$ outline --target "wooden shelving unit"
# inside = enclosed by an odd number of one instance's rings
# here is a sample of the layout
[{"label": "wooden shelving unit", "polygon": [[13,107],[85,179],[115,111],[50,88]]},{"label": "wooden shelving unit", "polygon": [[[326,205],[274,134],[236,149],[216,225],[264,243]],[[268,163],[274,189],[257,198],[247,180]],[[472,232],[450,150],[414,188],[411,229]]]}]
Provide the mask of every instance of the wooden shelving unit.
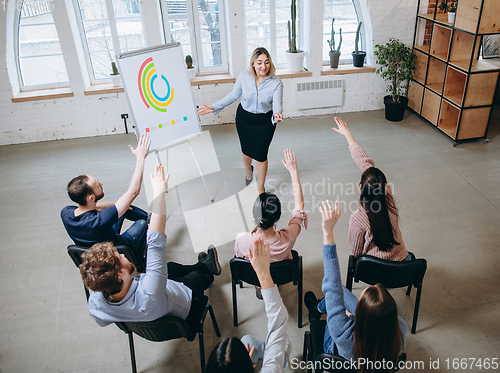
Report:
[{"label": "wooden shelving unit", "polygon": [[435,127],[454,141],[454,147],[461,141],[482,139],[487,141],[487,134],[495,90],[499,78],[500,66],[499,59],[482,59],[480,55],[483,35],[500,34],[500,0],[459,0],[454,24],[448,22],[448,16],[438,9],[441,0],[419,0],[414,34],[413,49],[417,57],[416,69],[413,80],[410,85],[408,97],[409,101],[408,106]]}]

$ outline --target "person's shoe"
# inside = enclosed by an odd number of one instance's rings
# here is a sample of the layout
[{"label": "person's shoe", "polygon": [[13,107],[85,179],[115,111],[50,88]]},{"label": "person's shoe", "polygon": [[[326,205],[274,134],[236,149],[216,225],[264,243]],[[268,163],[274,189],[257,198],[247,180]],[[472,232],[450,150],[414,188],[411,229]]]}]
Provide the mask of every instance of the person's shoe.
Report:
[{"label": "person's shoe", "polygon": [[250,179],[246,179],[246,176],[245,178],[246,186],[248,186],[253,180],[253,174],[254,168],[252,164],[251,166],[251,170],[252,172],[251,177]]},{"label": "person's shoe", "polygon": [[198,255],[198,262],[204,262],[202,261],[206,258],[208,254],[205,252],[200,252]]},{"label": "person's shoe", "polygon": [[263,300],[263,297],[261,291],[261,287],[257,286],[255,286],[256,296],[259,300]]},{"label": "person's shoe", "polygon": [[[206,255],[200,262],[204,263],[209,269],[212,274],[217,276],[221,274],[221,268],[220,264],[218,260],[218,256],[217,251],[214,245],[210,244],[207,250],[207,254]],[[202,254],[199,254],[199,259],[201,255]]]},{"label": "person's shoe", "polygon": [[310,291],[309,291],[305,293],[304,298],[304,303],[306,306],[309,312],[309,321],[311,322],[320,320],[322,314],[318,311],[317,306],[318,302],[319,302],[314,293]]}]

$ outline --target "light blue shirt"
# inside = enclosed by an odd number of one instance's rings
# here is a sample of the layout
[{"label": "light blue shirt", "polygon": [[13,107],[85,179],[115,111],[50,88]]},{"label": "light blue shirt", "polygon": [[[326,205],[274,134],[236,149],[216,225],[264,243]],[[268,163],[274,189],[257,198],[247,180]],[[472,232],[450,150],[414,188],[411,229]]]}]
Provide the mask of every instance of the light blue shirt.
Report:
[{"label": "light blue shirt", "polygon": [[146,273],[133,278],[132,283],[125,298],[119,302],[111,302],[106,299],[101,292],[93,292],[90,296],[88,304],[91,317],[102,327],[114,322],[145,322],[155,320],[168,314],[185,319],[189,312],[191,306],[192,292],[188,287],[181,283],[171,280],[167,280],[167,261],[165,252],[166,236],[161,233],[147,230],[147,260]]},{"label": "light blue shirt", "polygon": [[[255,81],[255,77],[250,77],[247,71],[243,71],[238,76],[234,86],[232,92],[222,99],[214,104],[214,114],[218,114],[223,109],[237,100],[242,95],[241,104],[243,109],[254,114],[261,114],[266,113],[272,110],[273,114],[278,113],[282,113],[282,93],[283,85],[280,79],[276,75],[268,76],[257,88]],[[271,120],[274,122],[274,118]]]}]

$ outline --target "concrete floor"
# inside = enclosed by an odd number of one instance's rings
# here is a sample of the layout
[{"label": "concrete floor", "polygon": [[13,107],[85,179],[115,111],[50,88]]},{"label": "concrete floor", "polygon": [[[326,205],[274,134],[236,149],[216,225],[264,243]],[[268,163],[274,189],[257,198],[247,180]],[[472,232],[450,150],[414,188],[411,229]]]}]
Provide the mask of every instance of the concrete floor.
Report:
[{"label": "concrete floor", "polygon": [[[383,111],[343,114],[356,139],[393,183],[406,248],[428,261],[416,335],[409,334],[405,351],[410,362],[422,361],[425,367],[414,371],[430,371],[430,362],[440,361],[435,372],[480,371],[478,367],[454,370],[451,364],[454,358],[498,358],[500,349],[499,307],[500,263],[500,112],[494,111],[489,133],[490,143],[474,142],[453,147],[450,140],[410,112],[400,124],[385,121]],[[127,336],[114,325],[101,328],[89,317],[79,272],[65,251],[70,242],[59,217],[60,209],[70,203],[65,190],[66,183],[77,174],[91,174],[104,183],[105,199],[116,199],[126,190],[134,167],[134,159],[126,145],[136,143],[133,134],[0,147],[0,252],[0,372],[131,372]],[[359,182],[360,173],[351,158],[344,138],[332,131],[332,118],[287,119],[279,126],[270,150],[269,189],[283,187],[278,192],[286,206],[291,200],[288,175],[280,161],[285,147],[296,152],[309,215],[309,229],[302,232],[294,247],[304,258],[304,289],[320,294],[322,277],[321,218],[316,204],[323,199],[338,199],[345,207],[335,232],[344,279],[350,247],[347,238],[349,216],[358,196],[347,188]],[[223,336],[242,336],[248,332],[263,339],[267,331],[263,303],[257,300],[251,287],[238,290],[240,327],[232,326],[230,273],[228,263],[233,254],[233,240],[218,247],[223,271],[208,292]],[[168,193],[167,254],[169,259],[189,264],[197,260],[182,212],[210,204],[203,185],[198,178],[175,187]],[[243,189],[244,174],[234,124],[205,127],[210,131],[222,171],[206,177],[218,203]],[[135,337],[139,372],[199,372],[198,343],[182,340],[154,343]],[[304,328],[297,329],[296,288],[290,284],[279,288],[289,313],[288,331],[293,347],[292,357],[301,357],[303,334],[308,329],[307,312],[304,306]],[[400,314],[410,325],[415,295],[406,298],[404,289],[390,290],[398,305]],[[205,344],[207,355],[218,341],[207,319]],[[135,204],[147,209],[147,201],[143,191]],[[285,206],[281,224],[286,224],[289,210]],[[358,295],[365,285],[355,284],[354,293]],[[220,231],[226,229],[221,215]]]}]

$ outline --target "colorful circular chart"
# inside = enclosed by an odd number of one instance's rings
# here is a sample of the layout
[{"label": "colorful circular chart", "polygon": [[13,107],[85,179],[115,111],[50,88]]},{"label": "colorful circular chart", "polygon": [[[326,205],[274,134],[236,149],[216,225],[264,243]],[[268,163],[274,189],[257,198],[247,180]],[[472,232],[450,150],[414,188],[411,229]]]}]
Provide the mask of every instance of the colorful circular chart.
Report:
[{"label": "colorful circular chart", "polygon": [[160,112],[167,112],[166,107],[172,102],[174,95],[174,89],[170,88],[170,84],[164,75],[159,76],[166,86],[166,94],[163,98],[155,92],[154,85],[155,82],[158,77],[152,57],[150,57],[143,62],[140,68],[138,76],[138,87],[142,99],[147,108],[151,107]]}]

